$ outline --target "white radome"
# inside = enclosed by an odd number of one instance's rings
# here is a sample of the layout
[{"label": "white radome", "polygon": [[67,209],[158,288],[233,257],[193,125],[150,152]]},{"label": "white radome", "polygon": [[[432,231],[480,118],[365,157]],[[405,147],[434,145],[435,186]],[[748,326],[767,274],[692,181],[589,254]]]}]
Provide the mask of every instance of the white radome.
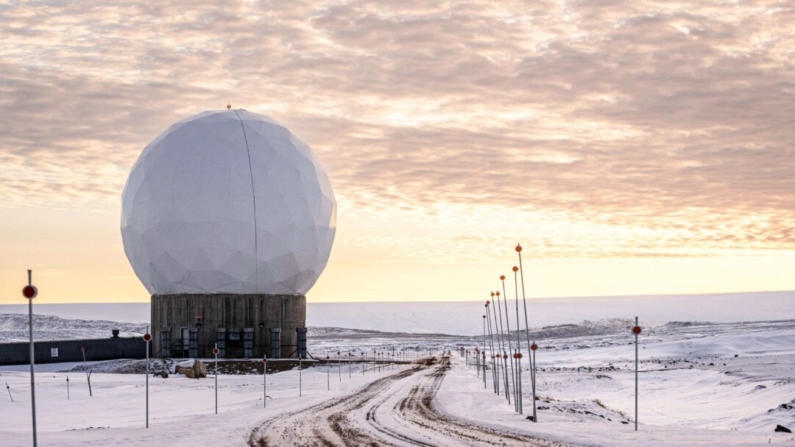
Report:
[{"label": "white radome", "polygon": [[242,110],[204,112],[175,123],[146,147],[132,168],[122,195],[121,233],[125,252],[137,276],[152,295],[181,294],[305,294],[315,283],[327,264],[336,229],[336,202],[328,177],[308,146],[281,125],[266,117]]}]

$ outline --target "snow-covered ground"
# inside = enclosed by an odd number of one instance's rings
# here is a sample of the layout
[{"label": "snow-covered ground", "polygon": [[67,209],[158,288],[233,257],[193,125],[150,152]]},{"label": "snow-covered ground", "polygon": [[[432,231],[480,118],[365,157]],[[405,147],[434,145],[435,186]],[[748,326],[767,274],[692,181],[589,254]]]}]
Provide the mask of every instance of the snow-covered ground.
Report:
[{"label": "snow-covered ground", "polygon": [[[359,366],[349,380],[346,369],[342,382],[336,373],[328,382],[326,369],[314,368],[301,371],[302,392],[299,398],[299,370],[268,375],[268,395],[267,408],[263,408],[263,377],[259,375],[242,375],[218,376],[218,415],[215,414],[214,378],[196,380],[173,375],[166,379],[150,377],[150,428],[145,430],[145,377],[141,374],[91,374],[93,398],[89,396],[85,373],[40,373],[36,377],[38,444],[42,446],[112,445],[135,446],[166,446],[170,445],[223,446],[245,445],[248,433],[262,420],[290,411],[296,411],[355,390],[375,378],[390,374],[395,370],[368,371],[363,375]],[[31,445],[30,379],[28,372],[3,370],[0,366],[0,380],[9,384],[15,402],[11,402],[7,394],[0,404],[0,445],[6,447]],[[70,399],[67,398],[66,376],[70,379]]]},{"label": "snow-covered ground", "polygon": [[[561,338],[538,340],[538,425],[525,418],[532,413],[528,365],[523,373],[524,415],[515,414],[514,406],[493,392],[491,370],[487,374],[486,388],[474,367],[466,365],[456,348],[482,346],[482,337],[454,337],[391,333],[374,334],[348,330],[319,329],[313,342],[319,353],[334,352],[392,351],[412,360],[432,351],[438,358],[443,349],[452,351],[450,368],[444,372],[437,390],[431,386],[438,364],[413,373],[409,364],[361,374],[361,364],[346,365],[331,368],[330,380],[324,365],[301,372],[302,396],[298,396],[299,371],[293,370],[268,375],[268,408],[262,408],[262,375],[220,375],[219,380],[219,409],[215,415],[213,378],[194,380],[172,375],[168,379],[150,378],[150,429],[144,429],[144,375],[107,373],[134,361],[92,365],[93,397],[89,397],[84,373],[73,369],[81,364],[41,365],[36,370],[39,445],[75,446],[80,445],[242,445],[264,439],[274,445],[301,441],[284,430],[298,421],[306,427],[304,436],[320,436],[332,443],[353,445],[364,438],[340,439],[326,421],[334,415],[345,415],[345,433],[352,431],[390,445],[481,445],[504,436],[508,445],[527,445],[511,439],[527,435],[566,445],[633,446],[697,445],[701,446],[752,445],[795,442],[792,434],[773,432],[777,423],[795,429],[795,321],[720,324],[676,323],[647,329],[641,337],[639,432],[633,432],[634,398],[633,337],[624,331],[604,333],[610,328],[632,324],[625,320],[611,320],[602,325],[593,323],[572,329],[571,334],[588,333],[567,338],[560,328],[551,331]],[[26,366],[0,367],[0,381],[9,385],[14,402],[7,395],[0,400],[0,437],[2,446],[31,445],[30,381]],[[400,409],[418,389],[427,391],[437,416]],[[67,400],[66,377],[70,379],[71,398]],[[406,377],[390,377],[403,372]]]},{"label": "snow-covered ground", "polygon": [[[150,429],[144,429],[144,376],[140,374],[115,374],[111,371],[135,371],[142,361],[124,361],[91,365],[94,397],[89,397],[81,364],[38,365],[36,379],[39,445],[114,445],[137,446],[168,445],[291,445],[324,441],[334,445],[486,445],[493,442],[517,445],[662,446],[741,446],[773,443],[795,445],[795,434],[773,432],[777,424],[795,429],[795,320],[723,323],[673,322],[645,327],[641,339],[639,432],[634,432],[634,338],[628,333],[633,320],[618,318],[538,328],[531,333],[541,348],[537,351],[539,424],[525,419],[531,410],[529,372],[525,361],[523,377],[524,415],[516,414],[514,406],[492,391],[492,372],[488,370],[486,388],[474,368],[465,364],[457,348],[483,346],[482,336],[477,337],[317,328],[310,334],[310,346],[318,356],[339,351],[346,358],[375,350],[414,360],[432,351],[438,360],[442,351],[451,351],[449,368],[403,364],[362,374],[360,363],[332,367],[330,376],[323,365],[301,372],[302,396],[298,397],[299,372],[295,369],[268,375],[268,408],[262,408],[262,375],[222,375],[218,378],[219,409],[215,415],[213,378],[194,380],[172,375],[168,379],[150,378]],[[8,384],[15,403],[6,394],[0,397],[0,446],[22,446],[31,444],[30,381],[26,366],[0,367],[0,385]],[[70,379],[71,398],[67,400],[66,377]],[[525,353],[527,359],[525,334],[519,334]]]}]

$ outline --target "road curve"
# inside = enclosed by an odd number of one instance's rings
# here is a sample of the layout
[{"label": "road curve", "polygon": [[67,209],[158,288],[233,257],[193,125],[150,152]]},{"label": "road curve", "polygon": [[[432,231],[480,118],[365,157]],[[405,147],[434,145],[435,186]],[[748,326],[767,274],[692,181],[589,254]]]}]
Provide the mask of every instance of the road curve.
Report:
[{"label": "road curve", "polygon": [[496,446],[564,447],[563,444],[514,432],[507,432],[438,414],[433,407],[433,400],[449,368],[449,357],[442,357],[438,363],[434,360],[374,381],[353,394],[330,400],[297,412],[287,413],[265,421],[250,432],[248,438],[248,446],[255,447],[296,446],[303,447],[348,446],[393,446],[397,447],[412,446],[426,447],[447,446]]}]

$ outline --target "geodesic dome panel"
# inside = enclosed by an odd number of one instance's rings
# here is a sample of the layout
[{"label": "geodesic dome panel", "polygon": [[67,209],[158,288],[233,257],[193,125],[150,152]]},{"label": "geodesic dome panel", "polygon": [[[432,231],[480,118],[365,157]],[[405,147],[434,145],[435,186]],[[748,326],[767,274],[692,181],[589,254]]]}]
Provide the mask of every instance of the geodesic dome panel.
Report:
[{"label": "geodesic dome panel", "polygon": [[242,110],[204,112],[174,124],[146,147],[132,168],[122,195],[121,233],[125,252],[136,274],[152,295],[211,293],[260,294],[304,294],[312,287],[327,264],[336,229],[336,203],[329,179],[310,149],[287,129],[269,118]]}]

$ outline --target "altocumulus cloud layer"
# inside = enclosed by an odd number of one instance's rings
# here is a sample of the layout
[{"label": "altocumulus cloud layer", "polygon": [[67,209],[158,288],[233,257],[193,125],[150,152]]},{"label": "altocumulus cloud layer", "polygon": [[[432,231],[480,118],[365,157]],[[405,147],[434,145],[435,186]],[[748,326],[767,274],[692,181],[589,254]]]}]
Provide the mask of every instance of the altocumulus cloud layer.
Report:
[{"label": "altocumulus cloud layer", "polygon": [[14,2],[0,6],[0,104],[5,115],[0,123],[0,205],[8,207],[27,205],[115,207],[129,168],[145,144],[172,122],[202,110],[232,105],[269,115],[285,123],[316,150],[328,168],[340,200],[340,244],[369,251],[371,256],[426,260],[453,251],[458,259],[497,256],[520,239],[540,257],[676,256],[785,253],[795,249],[795,8],[786,1],[702,1],[662,2],[608,1],[541,1],[401,2],[130,2]]}]

